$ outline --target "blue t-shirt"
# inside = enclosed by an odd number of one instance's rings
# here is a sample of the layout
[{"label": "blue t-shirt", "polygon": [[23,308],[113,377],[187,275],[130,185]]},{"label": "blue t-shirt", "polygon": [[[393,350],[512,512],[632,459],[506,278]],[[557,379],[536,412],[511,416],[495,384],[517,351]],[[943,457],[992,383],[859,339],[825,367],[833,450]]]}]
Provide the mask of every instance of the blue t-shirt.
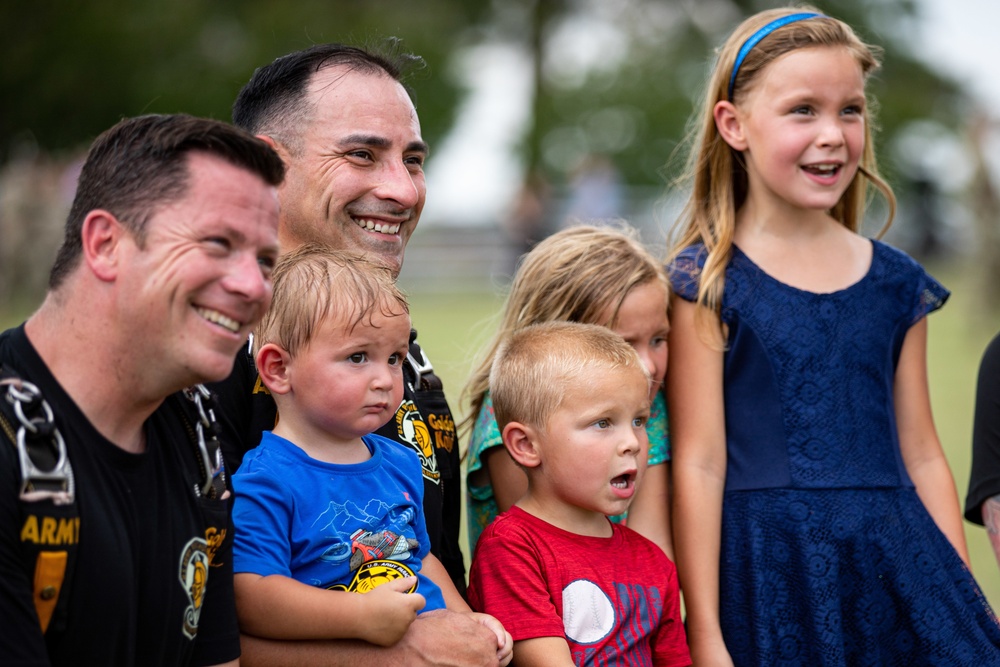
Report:
[{"label": "blue t-shirt", "polygon": [[423,484],[420,462],[414,453],[374,433],[362,438],[372,455],[367,461],[348,465],[332,464],[313,459],[292,442],[266,431],[259,446],[247,453],[233,480],[236,495],[233,511],[235,538],[233,560],[235,573],[248,572],[265,576],[276,574],[290,577],[308,585],[363,593],[389,580],[412,575],[419,577],[416,590],[427,598],[423,612],[446,607],[439,587],[421,573],[421,561],[430,551],[422,507]]}]

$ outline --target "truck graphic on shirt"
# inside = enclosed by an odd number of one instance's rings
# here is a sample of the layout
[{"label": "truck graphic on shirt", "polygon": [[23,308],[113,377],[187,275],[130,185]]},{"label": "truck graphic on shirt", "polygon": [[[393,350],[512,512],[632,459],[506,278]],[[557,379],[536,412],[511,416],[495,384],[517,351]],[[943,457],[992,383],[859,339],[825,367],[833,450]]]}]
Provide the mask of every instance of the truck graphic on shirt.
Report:
[{"label": "truck graphic on shirt", "polygon": [[365,563],[376,560],[391,560],[404,561],[410,557],[410,552],[419,548],[419,542],[414,539],[409,539],[390,530],[374,531],[368,531],[362,528],[355,531],[351,534],[351,552],[350,565],[351,571],[356,571]]}]

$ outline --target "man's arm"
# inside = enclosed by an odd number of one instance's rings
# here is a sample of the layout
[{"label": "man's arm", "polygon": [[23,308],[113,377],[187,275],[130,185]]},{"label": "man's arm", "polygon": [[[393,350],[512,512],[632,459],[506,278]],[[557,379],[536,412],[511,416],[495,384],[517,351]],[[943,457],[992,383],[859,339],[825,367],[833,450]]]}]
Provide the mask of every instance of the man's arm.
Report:
[{"label": "man's arm", "polygon": [[466,601],[455,588],[445,568],[432,554],[428,554],[422,561],[422,569],[425,575],[440,587],[448,610],[461,612],[470,616],[495,633],[498,649],[498,657],[502,666],[508,664],[511,659],[512,639],[499,620],[488,614],[473,612]]},{"label": "man's arm", "polygon": [[363,664],[405,665],[409,667],[499,667],[497,656],[497,639],[494,633],[476,621],[471,615],[441,610],[421,614],[410,626],[402,640],[390,647],[379,647],[357,640],[299,641],[282,641],[268,640],[244,634],[241,639],[243,667],[354,667]]},{"label": "man's arm", "polygon": [[987,499],[982,505],[982,513],[986,530],[998,564],[1000,564],[1000,495]]}]

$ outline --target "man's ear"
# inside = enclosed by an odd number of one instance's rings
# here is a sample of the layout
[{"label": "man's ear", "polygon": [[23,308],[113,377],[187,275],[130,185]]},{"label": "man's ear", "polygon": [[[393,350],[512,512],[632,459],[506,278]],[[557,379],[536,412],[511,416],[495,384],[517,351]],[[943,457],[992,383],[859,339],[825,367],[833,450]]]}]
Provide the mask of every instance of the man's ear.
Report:
[{"label": "man's ear", "polygon": [[128,233],[115,216],[106,210],[94,209],[87,214],[81,226],[81,249],[83,260],[98,279],[107,282],[113,282],[118,275],[119,259],[119,252],[123,235]]},{"label": "man's ear", "polygon": [[281,143],[269,135],[259,134],[255,136],[267,144],[285,161],[285,155],[287,151]]},{"label": "man's ear", "polygon": [[261,380],[272,394],[285,394],[291,391],[291,382],[289,370],[290,362],[290,356],[286,350],[273,343],[269,343],[261,347],[256,356],[256,364]]},{"label": "man's ear", "polygon": [[742,151],[748,149],[744,129],[742,116],[733,103],[725,100],[716,103],[713,109],[713,115],[717,130],[724,141],[735,150]]},{"label": "man's ear", "polygon": [[540,465],[540,454],[537,447],[537,432],[533,427],[517,422],[510,422],[504,428],[501,435],[505,446],[512,459],[522,466],[530,468]]}]

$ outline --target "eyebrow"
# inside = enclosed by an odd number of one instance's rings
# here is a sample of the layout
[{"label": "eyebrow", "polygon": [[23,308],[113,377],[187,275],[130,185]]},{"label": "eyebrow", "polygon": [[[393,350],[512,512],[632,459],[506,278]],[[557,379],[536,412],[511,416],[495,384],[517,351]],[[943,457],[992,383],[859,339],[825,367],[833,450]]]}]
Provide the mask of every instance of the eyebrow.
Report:
[{"label": "eyebrow", "polygon": [[[349,135],[341,139],[340,144],[358,144],[376,148],[386,148],[390,146],[391,142],[383,136],[357,133]],[[421,153],[425,155],[429,154],[429,147],[427,143],[422,141],[413,141],[406,145],[404,152],[409,153]]]}]

